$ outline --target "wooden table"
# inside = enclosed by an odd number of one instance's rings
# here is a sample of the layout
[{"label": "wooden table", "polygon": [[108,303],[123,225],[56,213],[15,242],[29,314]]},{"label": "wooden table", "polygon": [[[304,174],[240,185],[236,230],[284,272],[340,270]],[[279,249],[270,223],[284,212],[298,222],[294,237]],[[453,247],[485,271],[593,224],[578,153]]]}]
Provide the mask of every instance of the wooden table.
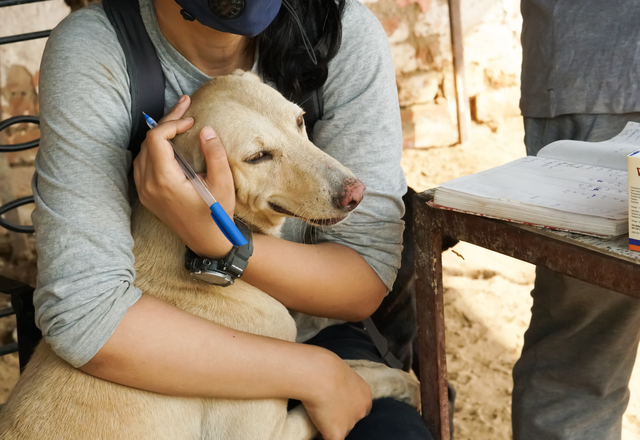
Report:
[{"label": "wooden table", "polygon": [[443,238],[448,237],[464,241],[636,298],[640,298],[640,254],[627,250],[627,235],[610,240],[539,228],[431,207],[426,203],[433,199],[433,189],[414,196],[414,209],[416,252],[416,291],[421,388],[423,417],[436,440],[450,440],[448,406],[442,268],[441,254]]}]

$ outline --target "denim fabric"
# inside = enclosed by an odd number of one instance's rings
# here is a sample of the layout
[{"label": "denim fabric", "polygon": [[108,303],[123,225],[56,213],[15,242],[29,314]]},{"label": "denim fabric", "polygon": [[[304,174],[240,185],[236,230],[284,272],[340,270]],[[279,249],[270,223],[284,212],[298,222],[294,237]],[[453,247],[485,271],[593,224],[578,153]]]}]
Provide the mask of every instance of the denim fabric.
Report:
[{"label": "denim fabric", "polygon": [[[620,440],[622,416],[628,404],[629,394],[628,384],[636,356],[640,332],[640,301],[542,268],[537,268],[535,285],[532,294],[534,301],[530,326],[526,333],[522,354],[513,371],[514,384],[512,408],[514,440]],[[617,135],[629,120],[640,121],[640,113],[616,115],[565,115],[550,119],[538,118],[525,118],[525,139],[528,155],[536,154],[544,145],[559,139],[574,139],[592,141],[601,141]]]},{"label": "denim fabric", "polygon": [[[408,404],[389,398],[374,400],[370,414],[358,422],[345,440],[434,440],[419,413]],[[325,328],[317,335],[305,343],[322,347],[334,352],[343,359],[365,359],[380,363],[384,362],[377,349],[361,323],[346,323]]]},{"label": "denim fabric", "polygon": [[374,400],[370,414],[356,424],[345,440],[434,440],[418,412],[408,404],[389,398]]}]

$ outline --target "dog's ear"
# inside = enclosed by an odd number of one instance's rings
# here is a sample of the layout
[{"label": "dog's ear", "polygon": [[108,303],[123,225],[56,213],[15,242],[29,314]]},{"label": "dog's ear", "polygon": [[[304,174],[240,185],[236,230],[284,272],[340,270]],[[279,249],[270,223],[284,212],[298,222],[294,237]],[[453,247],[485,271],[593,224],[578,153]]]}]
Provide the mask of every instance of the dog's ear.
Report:
[{"label": "dog's ear", "polygon": [[245,71],[241,69],[237,69],[231,74],[233,75],[240,76],[246,79],[251,80],[258,82],[262,82],[262,79],[257,75],[252,72],[248,71]]}]

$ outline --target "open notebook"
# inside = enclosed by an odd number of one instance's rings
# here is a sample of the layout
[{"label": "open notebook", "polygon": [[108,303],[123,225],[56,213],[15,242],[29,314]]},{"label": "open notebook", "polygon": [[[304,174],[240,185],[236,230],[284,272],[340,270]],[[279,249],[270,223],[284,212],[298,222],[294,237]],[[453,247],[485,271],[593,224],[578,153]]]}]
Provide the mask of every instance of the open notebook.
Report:
[{"label": "open notebook", "polygon": [[640,123],[628,122],[623,131],[612,139],[601,142],[589,142],[569,140],[556,141],[542,148],[536,157],[524,157],[501,166],[446,182],[435,190],[433,205],[480,215],[535,225],[605,237],[624,235],[628,230],[627,155],[640,148]]}]

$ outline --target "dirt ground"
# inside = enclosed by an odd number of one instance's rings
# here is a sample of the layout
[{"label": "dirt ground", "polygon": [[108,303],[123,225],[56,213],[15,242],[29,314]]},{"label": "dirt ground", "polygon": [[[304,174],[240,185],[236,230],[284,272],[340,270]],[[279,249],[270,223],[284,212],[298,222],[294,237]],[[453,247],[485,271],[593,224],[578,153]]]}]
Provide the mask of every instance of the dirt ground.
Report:
[{"label": "dirt ground", "polygon": [[[530,265],[462,242],[443,254],[447,351],[449,378],[456,389],[455,436],[456,440],[505,440],[511,438],[510,416],[511,368],[519,355],[530,314],[531,300],[529,294],[534,280],[534,268]],[[433,147],[426,149],[404,150],[403,165],[409,185],[418,191],[433,187],[449,179],[499,165],[524,155],[523,131],[520,117],[502,121],[495,132],[486,126],[476,125],[472,127],[472,140],[466,145]],[[623,440],[631,440],[640,437],[640,399],[633,392],[640,389],[640,373],[633,373],[631,401],[624,420]],[[18,376],[17,358],[13,356],[0,357],[0,402],[4,401]],[[7,340],[14,325],[10,318],[0,319],[0,339]],[[15,269],[0,264],[0,273],[6,273]],[[4,299],[0,294],[0,310]]]}]

